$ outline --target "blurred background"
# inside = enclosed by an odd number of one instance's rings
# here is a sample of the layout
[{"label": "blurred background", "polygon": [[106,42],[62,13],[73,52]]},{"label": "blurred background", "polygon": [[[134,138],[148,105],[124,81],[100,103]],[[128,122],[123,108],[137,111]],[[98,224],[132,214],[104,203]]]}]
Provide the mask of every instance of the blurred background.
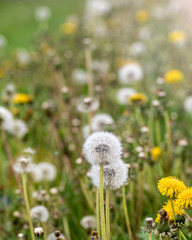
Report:
[{"label": "blurred background", "polygon": [[59,28],[63,22],[65,22],[69,14],[72,15],[79,13],[83,10],[84,4],[84,0],[21,0],[0,0],[0,14],[1,18],[0,23],[0,45],[6,45],[6,48],[4,48],[4,52],[7,56],[14,50],[18,48],[24,48],[30,50],[33,46],[33,39],[35,38],[35,34],[39,31],[39,28],[49,28],[55,35],[59,34]]}]

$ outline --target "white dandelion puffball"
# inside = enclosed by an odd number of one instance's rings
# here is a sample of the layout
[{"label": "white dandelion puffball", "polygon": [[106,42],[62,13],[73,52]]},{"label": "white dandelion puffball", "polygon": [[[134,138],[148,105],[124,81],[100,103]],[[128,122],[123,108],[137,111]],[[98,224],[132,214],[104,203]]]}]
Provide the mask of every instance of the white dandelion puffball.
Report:
[{"label": "white dandelion puffball", "polygon": [[5,89],[3,89],[2,94],[2,98],[4,101],[8,101],[11,100],[11,99],[15,93],[15,85],[10,83],[11,84],[6,85]]},{"label": "white dandelion puffball", "polygon": [[101,131],[105,130],[107,126],[113,124],[114,122],[113,118],[108,114],[103,113],[95,115],[92,119],[92,125],[93,129],[95,129],[97,131]]},{"label": "white dandelion puffball", "polygon": [[[47,240],[55,240],[56,238],[54,231],[53,233],[49,234],[47,238]],[[66,239],[64,235],[62,234],[60,234],[59,239],[60,240],[65,240]]]},{"label": "white dandelion puffball", "polygon": [[129,51],[131,55],[136,57],[144,53],[146,49],[146,46],[141,42],[135,42],[130,46]]},{"label": "white dandelion puffball", "polygon": [[28,51],[26,49],[20,48],[22,49],[18,49],[16,53],[16,57],[18,61],[21,65],[25,65],[29,64],[31,59],[30,60],[30,55]]},{"label": "white dandelion puffball", "polygon": [[[112,117],[108,114],[102,113],[103,114],[98,114],[93,117],[91,123],[91,125],[92,129],[91,129],[93,133],[97,131],[102,131],[106,129],[107,127],[108,126],[114,123],[114,121]],[[89,125],[85,125],[82,129],[82,131],[84,139],[86,139],[90,134],[90,129]]]},{"label": "white dandelion puffball", "polygon": [[117,136],[111,133],[107,132],[96,132],[92,134],[86,139],[86,140],[83,146],[83,152],[87,161],[91,164],[96,165],[104,164],[104,165],[113,163],[118,159],[119,159],[122,152],[122,148],[121,143]]},{"label": "white dandelion puffball", "polygon": [[82,113],[92,112],[97,110],[99,108],[99,104],[100,105],[98,100],[96,99],[94,99],[90,97],[87,97],[83,99],[78,99],[77,102],[77,106],[76,106],[78,111]]},{"label": "white dandelion puffball", "polygon": [[38,167],[38,164],[33,164],[32,168],[31,169],[30,174],[34,182],[41,182],[43,178],[43,176],[41,168]]},{"label": "white dandelion puffball", "polygon": [[40,206],[37,206],[33,207],[30,211],[30,215],[32,219],[43,222],[46,222],[47,221],[49,217],[49,213],[46,207],[42,206],[38,205]]},{"label": "white dandelion puffball", "polygon": [[97,225],[96,223],[96,219],[95,216],[85,216],[81,219],[80,223],[83,228],[88,229],[96,229]]},{"label": "white dandelion puffball", "polygon": [[16,172],[21,174],[28,173],[30,172],[33,166],[32,162],[32,158],[28,156],[21,156],[16,159],[16,163],[14,165],[14,169]]},{"label": "white dandelion puffball", "polygon": [[86,13],[91,17],[93,17],[105,15],[110,12],[111,8],[111,3],[109,1],[103,0],[88,0],[86,3]]},{"label": "white dandelion puffball", "polygon": [[126,104],[125,105],[129,103],[130,101],[130,97],[136,94],[136,91],[134,89],[130,88],[121,88],[117,91],[116,98],[118,102],[118,103],[122,104]]},{"label": "white dandelion puffball", "polygon": [[[113,190],[119,189],[119,188],[125,184],[128,178],[128,170],[127,166],[123,161],[119,159],[119,160],[112,164],[106,165],[104,166],[103,171],[103,182],[104,188],[108,187]],[[90,173],[91,178],[93,185],[99,188],[100,180],[100,166],[94,165],[96,166],[92,166]]]},{"label": "white dandelion puffball", "polygon": [[92,69],[96,72],[100,73],[101,74],[107,74],[109,71],[109,64],[108,62],[104,60],[98,61],[94,60],[96,61],[93,61],[92,65]]},{"label": "white dandelion puffball", "polygon": [[35,12],[35,16],[36,20],[40,22],[45,21],[47,21],[51,16],[51,10],[46,6],[41,6],[37,8]]},{"label": "white dandelion puffball", "polygon": [[7,43],[7,42],[6,38],[2,35],[0,35],[0,48],[2,48],[6,47]]},{"label": "white dandelion puffball", "polygon": [[57,173],[56,167],[52,164],[47,162],[42,162],[38,164],[38,168],[41,170],[42,176],[42,180],[47,181],[51,181],[55,180]]},{"label": "white dandelion puffball", "polygon": [[0,106],[0,123],[1,121],[0,127],[4,130],[9,132],[10,133],[14,132],[13,131],[13,116],[11,112],[7,109],[3,107]]},{"label": "white dandelion puffball", "polygon": [[81,85],[83,85],[87,83],[88,79],[88,74],[85,70],[81,69],[77,68],[79,69],[75,69],[72,73],[72,77],[75,82]]},{"label": "white dandelion puffball", "polygon": [[129,63],[120,68],[118,72],[118,76],[120,83],[125,84],[131,84],[142,80],[143,76],[143,71],[140,65],[136,63]]},{"label": "white dandelion puffball", "polygon": [[26,124],[23,120],[17,119],[16,120],[15,119],[13,123],[14,125],[14,129],[13,136],[14,134],[17,138],[22,139],[28,132],[28,128]]},{"label": "white dandelion puffball", "polygon": [[186,98],[184,102],[184,108],[188,113],[192,113],[192,96],[190,96]]}]

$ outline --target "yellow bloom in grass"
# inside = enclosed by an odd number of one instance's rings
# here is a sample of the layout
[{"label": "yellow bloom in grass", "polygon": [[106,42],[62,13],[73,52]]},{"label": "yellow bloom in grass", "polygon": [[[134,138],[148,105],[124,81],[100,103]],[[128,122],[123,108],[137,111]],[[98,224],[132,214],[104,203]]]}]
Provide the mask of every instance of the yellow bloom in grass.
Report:
[{"label": "yellow bloom in grass", "polygon": [[[163,205],[163,208],[166,212],[168,216],[169,220],[174,220],[173,210],[172,209],[171,202],[170,199],[164,207]],[[183,215],[184,213],[184,209],[181,209],[177,204],[175,200],[173,200],[173,204],[175,215]],[[155,222],[159,222],[158,223],[160,222],[160,218],[159,214],[157,214],[157,218],[156,218]]]},{"label": "yellow bloom in grass", "polygon": [[12,99],[12,102],[19,104],[25,104],[30,103],[33,99],[33,97],[34,96],[21,93],[17,93],[19,94],[15,94]]},{"label": "yellow bloom in grass", "polygon": [[67,23],[63,23],[60,28],[61,32],[64,34],[69,35],[75,33],[77,29],[77,24],[76,24],[72,22],[65,22]]},{"label": "yellow bloom in grass", "polygon": [[182,192],[187,189],[186,188],[185,184],[182,181],[175,177],[171,176],[168,177],[166,177],[159,180],[158,185],[158,189],[162,195],[166,196],[170,198],[172,198],[176,197]]},{"label": "yellow bloom in grass", "polygon": [[137,93],[133,95],[129,98],[130,102],[135,103],[146,103],[147,102],[147,98],[146,95],[145,95],[141,93]]},{"label": "yellow bloom in grass", "polygon": [[173,83],[177,83],[182,81],[184,77],[183,73],[180,71],[176,69],[173,69],[169,71],[165,74],[164,79],[165,77],[165,82],[170,83],[170,84]]},{"label": "yellow bloom in grass", "polygon": [[176,199],[177,205],[181,208],[185,208],[187,209],[192,208],[192,187],[191,187],[189,188],[188,188],[179,194],[177,200]]},{"label": "yellow bloom in grass", "polygon": [[150,152],[151,152],[151,155],[154,161],[158,160],[158,159],[160,156],[162,152],[160,147],[157,146],[157,147],[152,148]]},{"label": "yellow bloom in grass", "polygon": [[168,38],[170,42],[175,43],[181,43],[185,42],[186,38],[186,36],[185,32],[181,31],[179,31],[175,30],[175,31],[170,32]]},{"label": "yellow bloom in grass", "polygon": [[136,20],[139,22],[144,22],[148,21],[149,17],[149,15],[147,11],[145,10],[140,10],[136,12]]},{"label": "yellow bloom in grass", "polygon": [[3,78],[4,76],[4,71],[1,67],[0,69],[0,78]]}]

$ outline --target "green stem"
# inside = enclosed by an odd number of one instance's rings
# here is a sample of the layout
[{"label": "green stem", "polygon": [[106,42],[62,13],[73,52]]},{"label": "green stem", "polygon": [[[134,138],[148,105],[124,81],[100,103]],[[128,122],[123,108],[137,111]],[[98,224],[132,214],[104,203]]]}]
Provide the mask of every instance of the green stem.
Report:
[{"label": "green stem", "polygon": [[103,181],[103,164],[101,164],[100,167],[100,210],[101,226],[102,240],[106,240],[106,228],[105,219],[104,204],[104,196]]},{"label": "green stem", "polygon": [[179,230],[181,235],[184,240],[187,240],[182,231],[180,230]]},{"label": "green stem", "polygon": [[144,124],[142,116],[140,107],[137,107],[136,105],[135,110],[135,115],[138,122],[140,126],[143,126]]},{"label": "green stem", "polygon": [[110,190],[107,186],[106,191],[106,226],[107,236],[107,240],[110,240],[110,199],[109,201],[110,197]]},{"label": "green stem", "polygon": [[155,124],[156,138],[157,144],[160,148],[161,146],[161,132],[160,123],[159,119],[157,119]]},{"label": "green stem", "polygon": [[131,229],[129,217],[126,203],[126,197],[125,184],[122,188],[123,192],[123,205],[125,217],[127,227],[128,231],[128,233],[130,240],[133,240],[133,237]]},{"label": "green stem", "polygon": [[149,240],[152,240],[152,235],[150,231],[149,234]]},{"label": "green stem", "polygon": [[64,217],[63,220],[63,226],[65,234],[67,238],[67,240],[70,240],[71,239],[69,226],[68,223],[67,217]]},{"label": "green stem", "polygon": [[26,176],[26,173],[23,173],[22,177],[23,187],[24,197],[26,209],[27,217],[29,224],[30,229],[31,239],[34,240],[33,227],[30,215],[30,209],[28,197],[27,192]]},{"label": "green stem", "polygon": [[99,194],[99,190],[97,187],[96,200],[96,209],[97,223],[97,230],[99,238],[100,239],[101,238],[101,234],[100,230],[101,226],[100,225],[100,215],[99,206],[100,208],[99,202],[99,198],[100,192]]},{"label": "green stem", "polygon": [[168,171],[171,167],[171,144],[172,146],[171,139],[171,130],[169,116],[168,111],[165,111],[164,115],[166,130],[167,136],[166,141],[167,139],[167,156],[168,162],[167,160]]},{"label": "green stem", "polygon": [[167,149],[168,155],[171,159],[171,130],[169,116],[168,111],[165,111],[164,116],[166,129],[167,135]]},{"label": "green stem", "polygon": [[87,48],[86,46],[85,55],[86,61],[86,65],[88,73],[88,84],[89,96],[92,97],[94,96],[94,84],[93,79],[92,64],[92,58],[91,49],[89,45]]},{"label": "green stem", "polygon": [[181,233],[179,228],[179,240],[183,239],[181,237]]},{"label": "green stem", "polygon": [[175,214],[173,202],[172,198],[170,199],[171,203],[172,210],[173,212],[174,220],[175,222]]}]

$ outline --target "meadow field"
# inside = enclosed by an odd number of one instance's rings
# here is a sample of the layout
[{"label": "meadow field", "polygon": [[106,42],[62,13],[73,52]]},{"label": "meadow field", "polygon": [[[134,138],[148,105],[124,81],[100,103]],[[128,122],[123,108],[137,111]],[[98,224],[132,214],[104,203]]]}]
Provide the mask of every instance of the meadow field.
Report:
[{"label": "meadow field", "polygon": [[86,240],[90,239],[105,240],[192,240],[192,81],[192,10],[190,3],[178,0],[57,0],[1,0],[0,5],[0,102],[0,150],[0,240]]}]

